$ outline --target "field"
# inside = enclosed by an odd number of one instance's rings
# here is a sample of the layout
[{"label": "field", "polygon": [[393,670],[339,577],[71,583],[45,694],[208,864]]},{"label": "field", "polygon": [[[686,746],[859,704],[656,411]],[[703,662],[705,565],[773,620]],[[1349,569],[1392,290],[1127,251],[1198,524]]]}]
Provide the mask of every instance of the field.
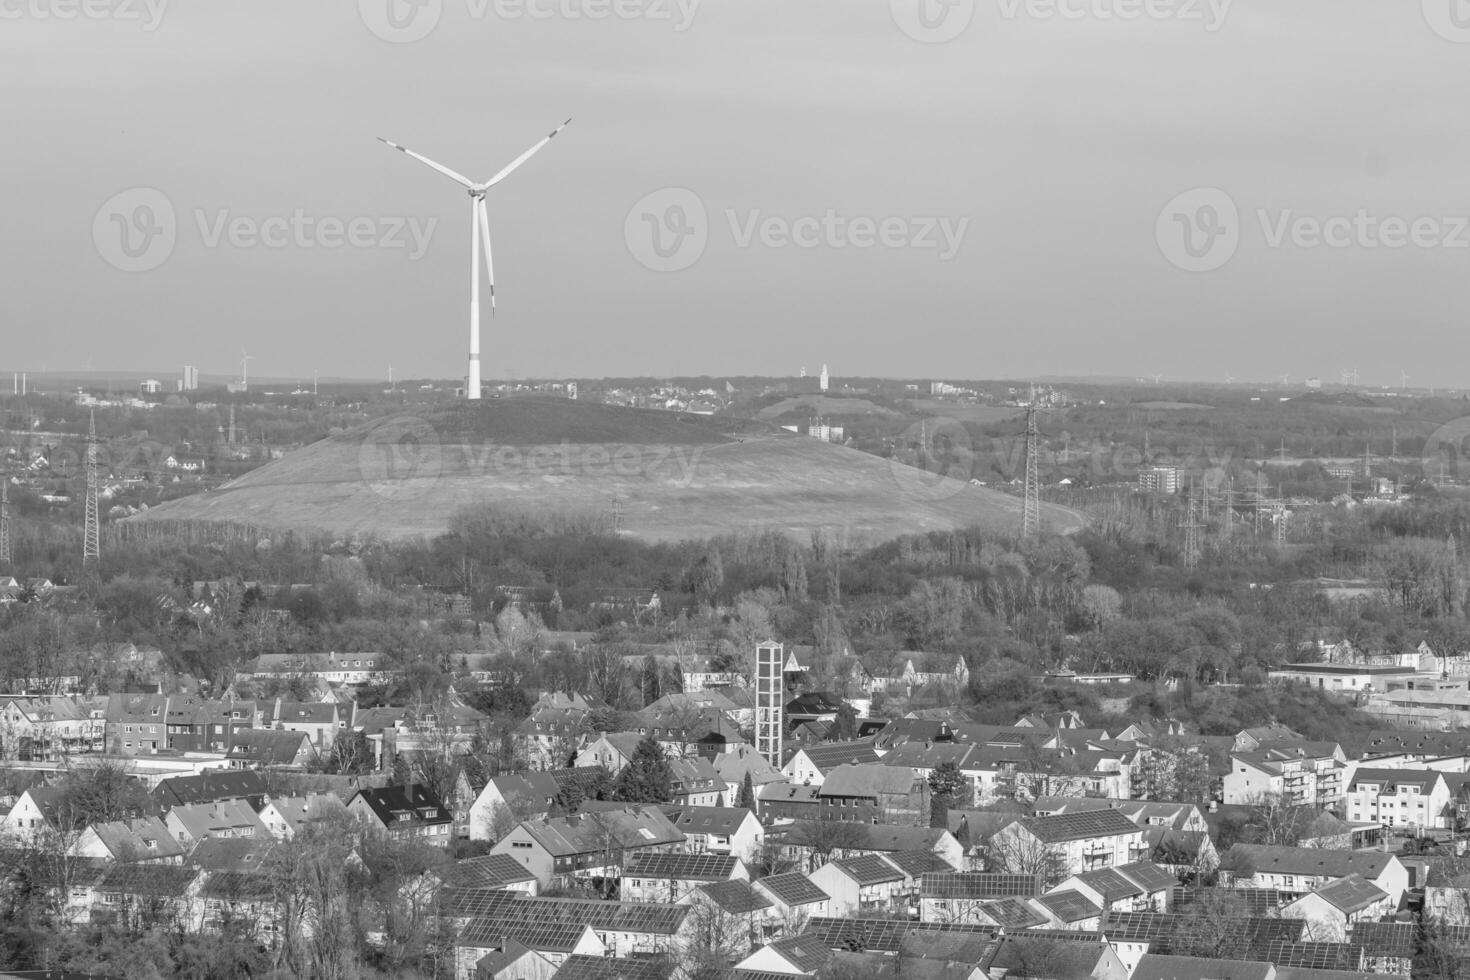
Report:
[{"label": "field", "polygon": [[791,414],[803,414],[815,417],[854,416],[865,415],[900,416],[899,412],[862,398],[836,397],[818,394],[786,398],[757,412],[757,418],[765,420],[775,420]]},{"label": "field", "polygon": [[[443,533],[458,510],[486,502],[563,513],[621,513],[623,532],[650,541],[681,540],[772,529],[805,539],[814,528],[832,529],[857,545],[905,534],[978,525],[1003,532],[1019,525],[1020,499],[958,480],[944,479],[858,451],[744,421],[733,434],[726,420],[559,401],[525,399],[451,408],[426,417],[388,419],[307,446],[215,490],[162,505],[132,519],[221,522],[398,539]],[[1058,532],[1081,527],[1080,514],[1046,505],[1043,519]]]}]

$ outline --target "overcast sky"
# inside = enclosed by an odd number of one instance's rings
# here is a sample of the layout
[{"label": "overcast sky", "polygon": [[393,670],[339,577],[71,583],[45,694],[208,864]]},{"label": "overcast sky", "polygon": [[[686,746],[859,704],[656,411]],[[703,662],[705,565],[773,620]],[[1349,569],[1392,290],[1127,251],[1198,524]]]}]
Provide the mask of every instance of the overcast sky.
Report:
[{"label": "overcast sky", "polygon": [[[1448,0],[1192,0],[1059,0],[948,0],[532,0],[150,0],[0,0],[0,77],[6,97],[1,369],[236,370],[244,346],[258,375],[462,376],[468,319],[469,197],[451,182],[374,140],[385,135],[482,181],[570,115],[572,126],[489,195],[500,312],[484,329],[486,377],[793,373],[828,362],[837,376],[996,377],[1048,374],[1162,375],[1175,380],[1323,376],[1356,366],[1364,383],[1465,384],[1470,308],[1470,2],[1455,20]],[[1326,223],[1328,246],[1302,218]]]}]

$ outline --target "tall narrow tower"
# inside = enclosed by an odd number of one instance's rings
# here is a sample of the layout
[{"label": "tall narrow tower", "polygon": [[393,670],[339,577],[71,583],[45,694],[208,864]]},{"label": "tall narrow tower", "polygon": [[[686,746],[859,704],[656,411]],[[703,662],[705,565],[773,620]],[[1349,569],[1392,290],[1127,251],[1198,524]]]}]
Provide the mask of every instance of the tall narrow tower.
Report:
[{"label": "tall narrow tower", "polygon": [[830,379],[827,365],[823,363],[819,378],[819,387],[820,391],[824,392],[828,391]]},{"label": "tall narrow tower", "polygon": [[1027,421],[1022,538],[1034,538],[1040,533],[1039,480],[1037,458],[1039,439],[1036,406],[1034,396],[1027,408]]},{"label": "tall narrow tower", "polygon": [[96,562],[100,556],[99,498],[99,483],[97,469],[97,444],[95,420],[95,410],[90,417],[86,461],[86,492],[83,564],[86,566]]},{"label": "tall narrow tower", "polygon": [[1184,568],[1191,571],[1197,569],[1200,558],[1200,530],[1203,526],[1198,516],[1196,487],[1191,486],[1185,517],[1180,523],[1185,532],[1185,537],[1183,558]]},{"label": "tall narrow tower", "polygon": [[782,644],[767,640],[756,647],[755,682],[756,705],[755,748],[777,770],[785,763],[782,758],[784,689],[784,649]]},{"label": "tall narrow tower", "polygon": [[0,563],[8,565],[12,562],[10,527],[10,517],[8,495],[9,478],[0,473]]}]

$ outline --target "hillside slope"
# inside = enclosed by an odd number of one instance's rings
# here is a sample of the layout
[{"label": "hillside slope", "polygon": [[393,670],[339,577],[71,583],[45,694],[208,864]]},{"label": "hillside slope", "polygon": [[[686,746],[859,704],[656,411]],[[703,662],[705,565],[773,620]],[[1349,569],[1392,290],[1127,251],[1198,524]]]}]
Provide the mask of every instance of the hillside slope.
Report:
[{"label": "hillside slope", "polygon": [[[871,455],[753,423],[544,399],[519,399],[455,406],[426,416],[387,419],[311,444],[208,493],[169,502],[131,520],[223,522],[394,539],[443,533],[457,510],[480,503],[500,503],[516,509],[608,514],[617,498],[625,533],[650,541],[683,540],[744,531],[775,530],[805,538],[815,528],[841,530],[854,542],[879,541],[903,534],[978,525],[1002,531],[1019,525],[1020,500],[957,480],[945,480]],[[1043,518],[1057,531],[1075,530],[1083,521],[1075,512],[1047,505]]]}]

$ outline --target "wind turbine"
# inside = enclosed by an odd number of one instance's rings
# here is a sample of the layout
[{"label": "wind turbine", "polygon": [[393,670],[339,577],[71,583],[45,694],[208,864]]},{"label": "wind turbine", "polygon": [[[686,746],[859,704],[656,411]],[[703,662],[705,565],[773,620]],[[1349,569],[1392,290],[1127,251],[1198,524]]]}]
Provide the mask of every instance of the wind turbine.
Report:
[{"label": "wind turbine", "polygon": [[248,391],[248,362],[255,357],[248,354],[242,347],[242,361],[241,390]]},{"label": "wind turbine", "polygon": [[1401,383],[1399,387],[1407,389],[1410,378],[1406,371],[1401,369],[1400,379]]},{"label": "wind turbine", "polygon": [[480,347],[479,276],[480,250],[483,244],[493,319],[495,308],[494,279],[488,213],[485,201],[486,192],[508,176],[564,129],[570,123],[569,119],[486,181],[474,182],[453,170],[390,140],[378,136],[381,142],[404,153],[465,187],[470,195],[472,253],[471,260],[471,279],[469,359],[465,398],[472,400],[480,399],[481,374],[480,369]]}]

